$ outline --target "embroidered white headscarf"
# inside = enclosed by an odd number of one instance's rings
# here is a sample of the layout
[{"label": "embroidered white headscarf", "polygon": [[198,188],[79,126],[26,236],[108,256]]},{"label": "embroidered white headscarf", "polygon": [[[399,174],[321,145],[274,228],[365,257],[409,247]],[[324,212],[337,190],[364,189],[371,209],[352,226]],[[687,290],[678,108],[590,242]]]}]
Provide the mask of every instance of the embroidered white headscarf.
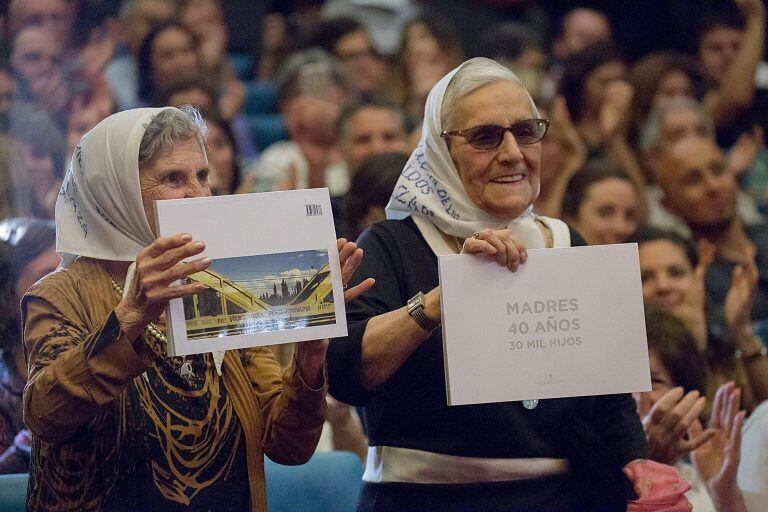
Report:
[{"label": "embroidered white headscarf", "polygon": [[74,152],[56,203],[55,213],[57,237],[56,250],[62,258],[62,266],[68,266],[79,256],[118,261],[134,261],[140,251],[156,239],[147,221],[143,205],[139,181],[139,147],[147,127],[153,117],[165,108],[142,108],[119,112],[109,116],[82,137]]},{"label": "embroidered white headscarf", "polygon": [[[396,185],[386,209],[387,219],[402,219],[413,215],[415,220],[427,220],[446,234],[461,238],[468,238],[475,232],[485,229],[496,229],[509,228],[525,247],[531,249],[547,247],[545,238],[534,219],[532,204],[519,216],[507,224],[484,211],[475,204],[466,192],[450,155],[445,141],[440,135],[443,130],[441,119],[442,103],[448,84],[458,71],[469,63],[483,61],[501,67],[498,63],[489,59],[475,58],[464,62],[441,79],[431,90],[426,101],[421,140],[406,164]],[[518,81],[511,71],[502,68],[505,75],[508,71],[509,79]],[[539,195],[536,189],[533,201]]]}]

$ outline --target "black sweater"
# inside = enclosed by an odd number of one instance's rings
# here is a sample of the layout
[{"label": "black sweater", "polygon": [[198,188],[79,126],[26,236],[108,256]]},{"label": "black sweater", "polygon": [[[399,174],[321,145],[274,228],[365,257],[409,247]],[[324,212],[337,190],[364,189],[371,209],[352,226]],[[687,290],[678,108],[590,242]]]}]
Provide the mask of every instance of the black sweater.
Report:
[{"label": "black sweater", "polygon": [[[353,285],[370,276],[377,280],[371,290],[347,305],[348,337],[331,341],[328,354],[330,393],[339,400],[362,407],[362,417],[371,446],[388,445],[464,456],[510,458],[548,457],[569,459],[572,467],[586,464],[611,469],[615,478],[619,469],[632,460],[646,456],[646,442],[634,401],[629,394],[542,400],[534,410],[527,410],[518,402],[455,406],[447,406],[441,330],[437,329],[379,389],[369,393],[361,385],[361,346],[368,319],[402,307],[419,291],[428,292],[439,284],[437,259],[411,218],[400,221],[384,221],[368,229],[357,241],[365,252],[361,266],[350,284]],[[582,238],[572,231],[573,245],[583,245]],[[592,477],[608,478],[603,474]]]}]

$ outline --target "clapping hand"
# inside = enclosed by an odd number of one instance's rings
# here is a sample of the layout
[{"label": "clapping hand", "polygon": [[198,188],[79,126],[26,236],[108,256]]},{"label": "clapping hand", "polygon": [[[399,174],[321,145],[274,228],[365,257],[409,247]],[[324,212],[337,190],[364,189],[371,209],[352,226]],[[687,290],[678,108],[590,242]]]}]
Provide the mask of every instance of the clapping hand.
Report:
[{"label": "clapping hand", "polygon": [[604,99],[599,112],[599,125],[605,141],[610,140],[619,135],[623,134],[626,127],[626,122],[634,91],[631,85],[627,82],[623,80],[613,80],[606,85]]},{"label": "clapping hand", "polygon": [[[714,431],[712,438],[692,452],[692,460],[698,474],[705,484],[709,494],[719,511],[737,512],[746,511],[742,496],[737,485],[736,478],[740,458],[741,434],[746,412],[739,409],[741,394],[740,389],[736,388],[733,381],[718,387],[713,404],[711,416],[711,427]],[[689,430],[689,436],[702,435],[702,425],[696,421]]]},{"label": "clapping hand", "polygon": [[[322,369],[324,364],[326,351],[329,344],[329,339],[307,341],[298,344],[296,357],[300,373],[311,387],[319,387],[322,381]],[[363,251],[354,243],[342,238],[337,240],[337,247],[339,254],[342,278],[345,288],[362,261]],[[375,282],[373,278],[367,278],[357,285],[344,291],[345,302],[349,302],[372,287]]]},{"label": "clapping hand", "polygon": [[724,306],[724,314],[727,327],[732,336],[737,341],[743,338],[749,339],[751,332],[751,312],[759,281],[759,273],[754,262],[755,249],[752,245],[746,252],[744,263],[739,264],[733,269],[731,284],[727,294]]},{"label": "clapping hand", "polygon": [[[684,395],[683,387],[675,387],[669,391],[653,405],[648,393],[642,393],[639,398],[638,409],[648,442],[649,450],[649,459],[666,464],[673,465],[680,457],[710,440],[716,434],[713,429],[702,430],[698,418],[706,405],[706,398],[700,395],[699,391],[694,390]],[[691,435],[690,428],[698,422],[699,428],[695,435]],[[684,435],[689,432],[688,438]]]},{"label": "clapping hand", "polygon": [[697,342],[697,347],[702,353],[707,347],[707,327],[705,313],[705,279],[706,273],[714,258],[716,250],[714,244],[702,238],[697,245],[699,261],[694,271],[693,281],[690,287],[686,292],[682,303],[671,312],[684,323],[686,327],[694,336]]}]

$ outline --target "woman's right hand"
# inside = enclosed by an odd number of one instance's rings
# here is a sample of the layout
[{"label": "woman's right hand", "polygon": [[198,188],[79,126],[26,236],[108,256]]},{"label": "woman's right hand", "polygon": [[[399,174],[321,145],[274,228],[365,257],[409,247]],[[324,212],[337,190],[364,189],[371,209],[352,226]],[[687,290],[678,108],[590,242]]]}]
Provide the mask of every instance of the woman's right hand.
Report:
[{"label": "woman's right hand", "polygon": [[196,294],[206,288],[201,282],[171,286],[173,282],[206,269],[212,264],[210,258],[200,258],[185,264],[179,262],[200,253],[205,249],[205,243],[193,240],[190,234],[177,234],[172,236],[160,237],[139,253],[136,261],[135,270],[126,295],[114,310],[124,333],[132,339],[136,339],[150,322],[157,320],[162,313],[169,300]]},{"label": "woman's right hand", "polygon": [[481,254],[495,259],[500,265],[505,266],[511,271],[515,272],[520,264],[524,264],[527,259],[527,251],[525,247],[513,237],[509,229],[493,230],[489,229],[485,229],[466,239],[461,250],[461,254]]}]

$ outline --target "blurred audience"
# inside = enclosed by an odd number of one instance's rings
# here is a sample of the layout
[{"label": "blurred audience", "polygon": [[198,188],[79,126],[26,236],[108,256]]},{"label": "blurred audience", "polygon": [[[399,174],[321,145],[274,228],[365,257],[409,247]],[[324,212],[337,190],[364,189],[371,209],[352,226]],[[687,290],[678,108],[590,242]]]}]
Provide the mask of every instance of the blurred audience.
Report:
[{"label": "blurred audience", "polygon": [[365,159],[371,156],[391,152],[406,152],[407,144],[404,115],[397,107],[390,103],[379,101],[364,102],[350,103],[342,110],[337,121],[336,134],[341,155],[351,175],[355,175],[357,170]]},{"label": "blurred audience", "polygon": [[376,154],[365,159],[352,177],[350,190],[346,198],[345,210],[349,239],[356,240],[366,228],[386,218],[385,209],[397,181],[408,159],[408,155],[403,151]]},{"label": "blurred audience", "polygon": [[579,7],[570,11],[562,18],[560,26],[560,33],[555,39],[552,46],[552,54],[561,61],[565,61],[576,53],[593,44],[611,41],[612,31],[608,18],[601,12],[595,9]]},{"label": "blurred audience", "polygon": [[703,389],[707,371],[705,362],[698,352],[694,341],[680,321],[671,314],[651,306],[646,312],[646,322],[652,383],[652,392],[637,394],[638,408],[648,440],[650,458],[668,464],[674,464],[679,472],[691,485],[686,495],[694,510],[708,512],[748,512],[743,497],[736,483],[741,446],[741,431],[746,412],[739,408],[741,390],[731,382],[723,384],[712,398],[709,426],[705,431],[700,418],[707,402]]},{"label": "blurred audience", "polygon": [[[748,315],[754,321],[768,319],[768,223],[746,225],[736,213],[736,198],[738,186],[734,175],[726,169],[724,154],[711,139],[693,138],[683,140],[661,151],[656,181],[663,192],[662,205],[685,222],[696,240],[705,240],[715,245],[716,256],[707,273],[707,294],[720,311],[725,306],[726,294],[732,279],[747,279],[750,287],[754,286],[754,305]],[[718,322],[711,319],[710,326],[716,334],[724,334],[721,314]],[[743,333],[749,338],[751,333]]]},{"label": "blurred audience", "polygon": [[706,242],[700,242],[698,251],[691,241],[673,232],[654,229],[640,231],[634,239],[638,243],[643,294],[645,300],[652,302],[674,315],[682,322],[694,341],[698,352],[705,356],[710,369],[707,386],[701,389],[712,399],[717,387],[730,380],[735,381],[742,390],[742,407],[751,412],[760,402],[768,398],[768,360],[762,352],[762,344],[754,337],[748,313],[751,308],[756,284],[740,271],[728,288],[725,308],[727,336],[719,336],[710,329],[707,318],[717,318],[717,305],[707,296],[705,278],[714,258],[714,246]]},{"label": "blurred audience", "polygon": [[572,177],[566,188],[562,206],[562,216],[584,239],[590,245],[623,243],[637,230],[641,223],[640,202],[640,192],[635,184],[621,167],[607,159],[596,160],[592,159]]},{"label": "blurred audience", "polygon": [[39,279],[55,269],[59,262],[59,258],[55,251],[55,227],[52,221],[29,218],[12,218],[0,222],[0,474],[28,472],[31,436],[23,421],[22,414],[22,393],[27,380],[27,369],[23,347],[19,303],[26,290]]},{"label": "blurred audience", "polygon": [[309,40],[309,46],[318,47],[335,56],[341,62],[351,90],[360,98],[367,98],[378,95],[383,94],[387,73],[387,66],[385,61],[377,52],[373,45],[364,25],[355,19],[346,17],[341,17],[324,21],[318,24]]},{"label": "blurred audience", "polygon": [[314,48],[295,53],[283,64],[276,77],[276,85],[278,92],[278,103],[290,140],[277,142],[264,150],[259,159],[247,172],[244,182],[244,190],[255,191],[284,190],[302,188],[328,187],[332,196],[343,196],[349,188],[348,173],[340,158],[335,138],[335,125],[348,90],[346,78],[339,62],[322,49]]},{"label": "blurred audience", "polygon": [[455,28],[448,20],[436,15],[421,15],[408,23],[404,29],[400,49],[397,55],[392,78],[393,99],[399,104],[407,116],[408,128],[421,135],[420,127],[424,112],[425,101],[429,92],[439,79],[465,59],[461,43]]}]

